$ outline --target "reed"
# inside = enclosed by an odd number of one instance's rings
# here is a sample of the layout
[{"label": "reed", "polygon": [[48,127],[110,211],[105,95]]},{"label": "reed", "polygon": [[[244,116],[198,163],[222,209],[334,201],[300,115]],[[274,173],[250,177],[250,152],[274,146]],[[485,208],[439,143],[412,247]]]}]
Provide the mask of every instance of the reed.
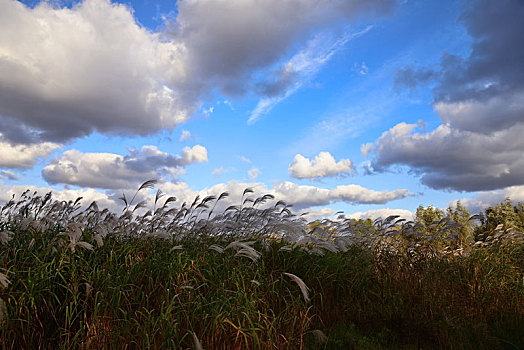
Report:
[{"label": "reed", "polygon": [[[82,211],[80,201],[59,202],[27,192],[2,206],[0,222],[0,341],[4,349],[36,348],[51,349],[63,348],[226,349],[275,349],[480,348],[524,348],[524,247],[522,234],[515,226],[497,227],[481,234],[482,241],[466,243],[455,232],[463,226],[448,218],[438,222],[438,235],[423,230],[419,222],[408,222],[391,217],[371,223],[342,217],[310,224],[292,213],[287,205],[269,195],[251,199],[252,189],[246,189],[240,205],[217,211],[217,202],[226,198],[228,194],[197,199],[190,205],[174,206],[176,199],[157,192],[153,209],[138,208],[133,203],[137,195],[129,200],[123,196],[125,207],[121,214],[99,209],[95,202]],[[151,190],[155,183],[149,181],[138,190]]]}]

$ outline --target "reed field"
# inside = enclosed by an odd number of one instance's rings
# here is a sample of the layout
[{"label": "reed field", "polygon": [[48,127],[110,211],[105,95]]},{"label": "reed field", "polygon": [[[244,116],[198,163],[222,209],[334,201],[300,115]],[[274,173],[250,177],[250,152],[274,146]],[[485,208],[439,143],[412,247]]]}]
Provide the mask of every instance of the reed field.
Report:
[{"label": "reed field", "polygon": [[[509,200],[471,217],[461,205],[444,212],[431,207],[419,209],[413,222],[394,216],[373,221],[349,219],[343,216],[312,222],[293,214],[291,206],[270,195],[256,196],[248,187],[238,205],[222,208],[229,194],[198,198],[192,203],[180,205],[173,196],[168,198],[158,191],[151,209],[147,203],[123,196],[123,211],[117,214],[93,204],[84,207],[81,200],[66,202],[55,201],[50,194],[43,196],[28,192],[3,205],[0,215],[0,339],[3,349],[391,349],[524,349],[524,205],[513,206]],[[155,181],[147,181],[136,192],[153,191]]]}]

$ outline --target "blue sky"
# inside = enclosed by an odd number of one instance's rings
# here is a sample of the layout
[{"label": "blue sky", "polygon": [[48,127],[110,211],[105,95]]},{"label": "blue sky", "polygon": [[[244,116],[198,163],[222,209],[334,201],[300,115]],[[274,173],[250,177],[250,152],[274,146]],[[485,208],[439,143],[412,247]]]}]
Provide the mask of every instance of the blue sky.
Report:
[{"label": "blue sky", "polygon": [[459,199],[474,212],[510,196],[515,201],[524,200],[524,48],[524,5],[519,1],[442,1],[242,0],[124,1],[94,0],[49,2],[0,0],[0,201],[29,188],[45,193],[52,189],[60,200],[83,195],[85,203],[96,199],[101,206],[120,207],[116,196],[133,190],[151,177],[161,180],[157,188],[186,202],[195,196],[229,191],[233,203],[249,185],[261,194],[270,193],[294,205],[297,211],[309,211],[312,218],[341,211],[355,217],[372,217],[399,214],[408,217],[420,204],[444,207]]}]

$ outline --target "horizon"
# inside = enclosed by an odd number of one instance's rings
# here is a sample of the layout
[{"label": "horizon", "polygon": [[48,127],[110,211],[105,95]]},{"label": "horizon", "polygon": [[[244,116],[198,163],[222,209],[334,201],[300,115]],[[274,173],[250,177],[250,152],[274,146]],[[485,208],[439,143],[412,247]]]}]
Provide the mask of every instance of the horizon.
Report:
[{"label": "horizon", "polygon": [[[0,203],[27,189],[43,194],[53,189],[55,199],[83,199],[84,206],[95,199],[100,207],[121,208],[121,193],[132,194],[146,179],[159,178],[157,188],[180,203],[229,191],[228,203],[237,204],[245,188],[254,188],[257,195],[271,194],[314,218],[329,217],[342,210],[347,216],[358,218],[413,215],[419,205],[445,208],[459,200],[472,214],[510,198],[515,202],[524,201],[524,20],[523,1],[408,1],[248,0],[118,1],[100,0],[0,1]],[[154,200],[153,191],[143,198]]]}]

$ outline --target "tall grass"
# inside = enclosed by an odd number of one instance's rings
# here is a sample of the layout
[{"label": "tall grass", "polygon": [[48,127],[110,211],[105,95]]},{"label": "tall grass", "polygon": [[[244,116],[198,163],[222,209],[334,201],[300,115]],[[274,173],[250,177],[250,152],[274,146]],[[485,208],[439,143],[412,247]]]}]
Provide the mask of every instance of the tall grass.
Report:
[{"label": "tall grass", "polygon": [[[524,348],[524,249],[522,233],[513,230],[492,233],[493,238],[477,244],[454,246],[456,223],[449,221],[439,223],[443,234],[433,237],[420,230],[420,225],[391,217],[369,224],[344,218],[308,223],[293,214],[287,205],[269,195],[251,199],[252,190],[247,189],[239,205],[217,212],[217,203],[229,196],[198,198],[190,205],[174,206],[175,198],[166,198],[158,191],[152,210],[148,211],[144,203],[123,197],[125,207],[121,215],[99,209],[95,202],[82,211],[79,202],[58,202],[49,197],[27,193],[2,207],[0,222],[0,340],[4,349],[37,348],[50,349],[65,348],[241,349],[456,348]],[[146,182],[140,190],[152,189],[154,182]]]}]

